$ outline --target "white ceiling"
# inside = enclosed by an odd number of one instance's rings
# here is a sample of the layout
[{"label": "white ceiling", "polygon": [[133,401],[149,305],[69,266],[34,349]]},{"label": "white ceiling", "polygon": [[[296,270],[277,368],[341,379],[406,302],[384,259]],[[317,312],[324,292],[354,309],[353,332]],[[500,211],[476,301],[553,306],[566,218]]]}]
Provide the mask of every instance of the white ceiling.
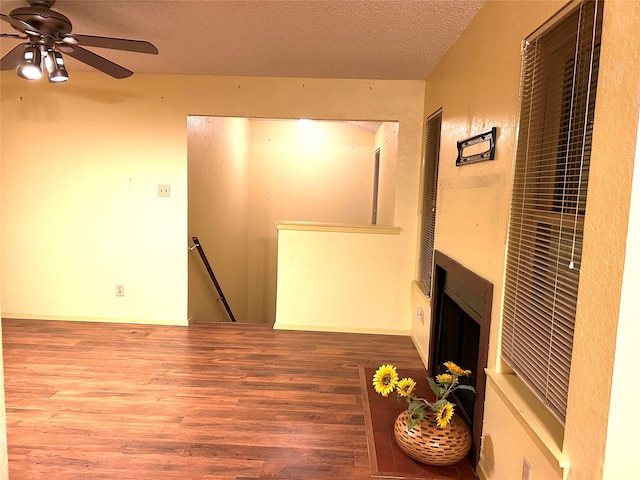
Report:
[{"label": "white ceiling", "polygon": [[[69,17],[73,24],[73,33],[146,40],[158,46],[159,56],[93,48],[88,49],[138,73],[155,74],[191,74],[322,78],[401,79],[425,79],[442,56],[459,36],[486,0],[181,0],[58,0],[52,8]],[[25,1],[5,0],[0,3],[0,11],[7,15],[13,8],[28,6]],[[67,59],[68,72],[93,70],[73,59]],[[0,42],[0,54],[4,55],[20,41],[3,38]],[[2,33],[16,33],[9,24],[0,21]]]}]

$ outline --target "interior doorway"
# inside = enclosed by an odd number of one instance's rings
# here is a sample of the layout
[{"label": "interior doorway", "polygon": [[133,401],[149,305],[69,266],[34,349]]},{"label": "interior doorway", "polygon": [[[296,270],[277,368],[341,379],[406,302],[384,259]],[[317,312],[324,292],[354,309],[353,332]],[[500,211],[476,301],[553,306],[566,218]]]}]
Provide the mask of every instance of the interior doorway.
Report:
[{"label": "interior doorway", "polygon": [[[187,120],[188,134],[188,238],[198,237],[236,319],[240,322],[273,323],[275,319],[277,248],[277,222],[288,221],[357,225],[371,225],[372,221],[372,198],[374,171],[371,158],[379,148],[379,166],[375,224],[393,226],[398,122],[377,122],[189,116]],[[188,308],[191,321],[229,321],[228,316],[198,254],[189,252],[189,268]]]}]

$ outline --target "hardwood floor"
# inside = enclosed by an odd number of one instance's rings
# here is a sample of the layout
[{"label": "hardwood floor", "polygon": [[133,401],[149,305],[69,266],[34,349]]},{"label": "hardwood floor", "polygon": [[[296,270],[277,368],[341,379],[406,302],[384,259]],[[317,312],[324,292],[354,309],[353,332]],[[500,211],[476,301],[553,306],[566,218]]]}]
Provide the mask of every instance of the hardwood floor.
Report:
[{"label": "hardwood floor", "polygon": [[258,479],[299,480],[370,479],[363,409],[357,366],[374,366],[390,362],[403,369],[423,367],[413,343],[408,337],[312,332],[276,331],[269,325],[241,324],[195,324],[189,327],[177,327],[22,320],[3,320],[5,384],[10,479],[23,479],[182,479],[243,480]]}]

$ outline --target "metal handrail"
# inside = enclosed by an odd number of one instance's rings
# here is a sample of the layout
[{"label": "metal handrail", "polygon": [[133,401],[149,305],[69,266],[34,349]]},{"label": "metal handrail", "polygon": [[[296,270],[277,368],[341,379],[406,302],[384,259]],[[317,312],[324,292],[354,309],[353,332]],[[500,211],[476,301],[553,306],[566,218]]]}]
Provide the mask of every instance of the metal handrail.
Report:
[{"label": "metal handrail", "polygon": [[220,297],[219,298],[222,302],[232,322],[237,322],[231,310],[229,305],[224,296],[221,288],[209,263],[202,247],[197,237],[193,235],[192,239],[194,243],[193,247],[189,248],[190,251],[195,247],[198,251],[204,263],[206,269],[210,277],[213,282]]}]

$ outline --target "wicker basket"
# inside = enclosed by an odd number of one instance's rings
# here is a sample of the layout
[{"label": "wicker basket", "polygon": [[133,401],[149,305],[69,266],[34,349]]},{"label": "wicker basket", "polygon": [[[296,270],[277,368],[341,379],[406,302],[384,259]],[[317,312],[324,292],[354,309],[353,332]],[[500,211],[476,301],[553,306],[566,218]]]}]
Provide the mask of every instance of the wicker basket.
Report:
[{"label": "wicker basket", "polygon": [[407,417],[408,413],[406,410],[398,415],[394,425],[394,434],[398,445],[404,453],[414,460],[425,464],[437,466],[444,466],[456,464],[468,454],[472,441],[471,433],[467,424],[457,415],[453,416],[448,426],[444,428],[438,428],[434,415],[429,412],[425,412],[425,419],[408,432],[407,427]]}]

